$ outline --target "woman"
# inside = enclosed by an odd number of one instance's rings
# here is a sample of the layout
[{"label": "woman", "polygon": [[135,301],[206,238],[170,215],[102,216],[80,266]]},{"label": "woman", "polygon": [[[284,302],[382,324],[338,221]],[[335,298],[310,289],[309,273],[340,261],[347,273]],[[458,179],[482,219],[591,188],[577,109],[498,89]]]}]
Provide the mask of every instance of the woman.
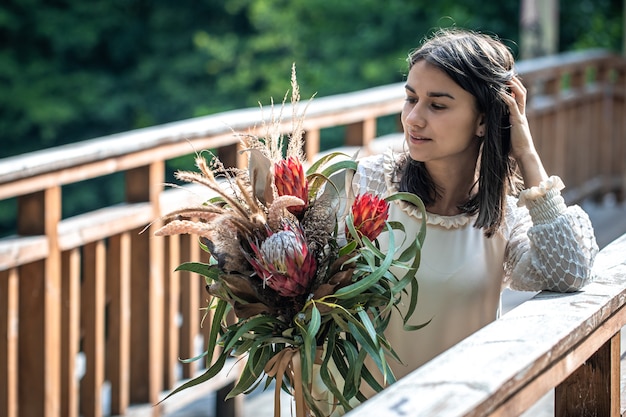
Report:
[{"label": "woman", "polygon": [[[400,321],[389,326],[388,338],[404,364],[392,366],[398,379],[497,318],[502,288],[507,286],[516,290],[534,291],[547,290],[565,292],[578,290],[590,280],[590,270],[598,249],[591,224],[585,212],[577,206],[566,207],[560,193],[563,186],[559,177],[548,177],[533,144],[525,113],[526,90],[515,73],[513,56],[502,43],[486,35],[459,30],[446,30],[438,33],[409,55],[409,70],[405,86],[406,98],[401,117],[404,130],[406,152],[401,155],[390,153],[362,159],[352,181],[354,195],[367,191],[385,196],[398,191],[414,192],[424,201],[427,212],[427,231],[418,272],[419,294],[417,311],[412,320],[413,324],[430,321],[424,328],[413,332],[404,332]],[[389,219],[402,222],[409,233],[416,233],[421,222],[420,210],[405,203],[393,203]],[[521,175],[524,190],[519,192],[516,167]]]}]

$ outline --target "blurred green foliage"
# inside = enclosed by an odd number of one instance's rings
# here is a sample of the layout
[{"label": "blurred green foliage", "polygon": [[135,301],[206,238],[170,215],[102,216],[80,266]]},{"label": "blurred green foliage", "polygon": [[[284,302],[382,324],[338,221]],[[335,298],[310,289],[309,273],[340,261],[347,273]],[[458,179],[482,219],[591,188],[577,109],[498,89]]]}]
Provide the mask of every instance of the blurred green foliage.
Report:
[{"label": "blurred green foliage", "polygon": [[[303,98],[357,90],[402,80],[405,69],[404,56],[436,27],[453,25],[498,34],[517,52],[520,1],[442,0],[435,2],[423,0],[175,0],[4,0],[0,6],[0,137],[2,144],[0,158],[40,149],[148,126],[238,108],[281,100],[289,88],[291,63],[296,63]],[[561,2],[561,49],[596,47],[620,48],[622,28],[622,0],[581,0],[573,3]],[[79,196],[70,197],[65,216],[79,211],[100,199],[104,205],[124,194],[111,185],[92,190],[87,201]],[[180,159],[172,162],[170,168],[189,163]]]}]

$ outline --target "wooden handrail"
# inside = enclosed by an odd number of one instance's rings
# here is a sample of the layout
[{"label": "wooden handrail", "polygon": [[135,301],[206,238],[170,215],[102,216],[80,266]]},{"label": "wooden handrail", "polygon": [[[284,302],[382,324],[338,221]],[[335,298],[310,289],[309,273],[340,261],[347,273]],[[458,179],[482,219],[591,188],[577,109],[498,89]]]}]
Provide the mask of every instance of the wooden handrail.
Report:
[{"label": "wooden handrail", "polygon": [[599,252],[594,268],[595,281],[579,292],[570,294],[543,292],[467,338],[347,414],[351,417],[383,416],[465,416],[518,416],[540,399],[551,389],[556,387],[556,416],[595,415],[620,417],[620,330],[626,323],[626,234]]},{"label": "wooden handrail", "polygon": [[[124,414],[130,404],[157,403],[165,391],[201,370],[197,364],[181,367],[177,358],[195,356],[197,341],[206,337],[207,329],[198,327],[206,297],[201,278],[172,272],[176,265],[186,260],[200,260],[201,254],[193,237],[153,238],[152,233],[161,214],[206,198],[195,188],[164,190],[164,161],[202,149],[213,149],[227,165],[245,166],[245,155],[240,155],[236,132],[263,135],[262,114],[270,111],[253,108],[233,111],[123,133],[0,160],[0,200],[17,199],[16,222],[17,235],[0,238],[0,333],[7,336],[0,343],[0,388],[0,416],[98,416],[102,414],[102,385],[109,380],[113,414]],[[548,171],[561,176],[567,185],[565,197],[570,202],[614,192],[622,200],[626,186],[625,104],[626,68],[625,60],[603,51],[587,51],[519,63],[519,70],[530,91],[528,112],[533,134]],[[362,154],[378,150],[380,141],[376,142],[378,118],[399,114],[405,94],[401,83],[336,96],[317,98],[309,104],[304,125],[306,153],[311,160],[320,151],[321,130],[335,126],[346,126],[344,145],[361,148]],[[115,173],[124,173],[125,198],[123,203],[62,219],[61,186]],[[75,376],[77,355],[84,355],[87,367],[80,381]],[[291,108],[283,109],[283,132],[291,130]],[[225,386],[233,382],[227,376],[220,380]],[[307,106],[306,100],[300,104],[301,112]]]}]

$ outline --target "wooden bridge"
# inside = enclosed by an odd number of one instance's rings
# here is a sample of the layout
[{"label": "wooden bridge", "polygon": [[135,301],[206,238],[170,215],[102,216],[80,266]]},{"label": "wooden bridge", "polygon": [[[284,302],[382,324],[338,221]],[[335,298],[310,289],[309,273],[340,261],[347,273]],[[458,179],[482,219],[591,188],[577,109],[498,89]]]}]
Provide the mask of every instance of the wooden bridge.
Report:
[{"label": "wooden bridge", "polygon": [[[110,413],[123,416],[133,404],[156,404],[169,389],[199,371],[196,364],[180,364],[178,358],[193,357],[209,329],[200,327],[201,307],[207,301],[200,278],[172,271],[180,262],[200,259],[200,250],[192,237],[153,238],[160,215],[197,197],[192,192],[164,189],[166,161],[202,149],[214,149],[226,164],[244,166],[233,131],[254,132],[262,114],[259,109],[244,109],[110,136],[0,160],[0,200],[15,200],[17,235],[0,239],[0,335],[6,335],[0,342],[0,416],[103,416],[103,389],[110,391]],[[597,281],[582,292],[572,295],[542,294],[497,322],[493,323],[354,411],[351,415],[449,415],[453,416],[516,415],[556,386],[556,415],[584,415],[584,410],[602,410],[599,415],[620,415],[619,384],[620,377],[619,334],[626,321],[626,235],[600,253],[596,268]],[[549,172],[560,175],[568,187],[564,195],[569,204],[611,195],[623,202],[626,189],[626,61],[603,51],[587,51],[522,62],[518,68],[529,91],[528,115],[537,147]],[[400,113],[404,94],[401,83],[352,93],[315,99],[307,111],[305,152],[312,160],[319,151],[326,127],[345,126],[345,146],[363,147],[365,153],[378,150],[377,120]],[[62,219],[62,186],[116,173],[124,176],[124,203]],[[218,401],[218,416],[238,414],[240,399],[227,402]],[[212,382],[220,399],[233,382],[233,372]],[[160,415],[161,406],[149,408],[151,414]],[[286,110],[285,132],[292,127]],[[84,358],[84,372],[77,364],[77,358]]]}]

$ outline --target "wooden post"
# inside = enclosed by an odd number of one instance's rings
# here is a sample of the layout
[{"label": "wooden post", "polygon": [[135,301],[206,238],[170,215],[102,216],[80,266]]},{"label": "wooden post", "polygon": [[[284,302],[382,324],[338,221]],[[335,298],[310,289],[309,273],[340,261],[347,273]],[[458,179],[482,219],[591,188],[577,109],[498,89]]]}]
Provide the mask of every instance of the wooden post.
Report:
[{"label": "wooden post", "polygon": [[107,255],[107,271],[106,288],[108,303],[108,335],[106,343],[106,375],[111,384],[111,411],[113,415],[122,415],[126,413],[126,409],[129,404],[130,352],[131,310],[131,277],[130,236],[128,232],[110,237]]},{"label": "wooden post", "polygon": [[165,333],[164,337],[165,341],[164,348],[164,370],[163,381],[165,389],[171,389],[175,384],[177,380],[177,370],[179,363],[179,338],[180,282],[180,272],[174,272],[180,261],[180,244],[181,236],[176,235],[165,238],[167,256],[165,257],[164,274],[165,286],[166,290],[165,297],[165,307],[164,312],[165,316],[164,329]]},{"label": "wooden post", "polygon": [[[199,294],[200,290],[198,283],[201,278],[196,274],[185,271],[181,271],[177,277],[180,281],[181,303],[182,326],[180,332],[180,357],[183,359],[189,359],[198,355],[195,349],[196,338],[199,334],[201,314],[199,302],[200,298]],[[193,235],[186,235],[181,237],[182,241],[180,249],[182,262],[198,261],[200,249],[197,236]],[[183,378],[192,378],[198,368],[198,362],[192,362],[182,364],[183,374]]]},{"label": "wooden post", "polygon": [[[126,173],[126,194],[128,203],[145,202],[150,203],[155,221],[145,230],[139,228],[130,232],[131,240],[131,347],[130,374],[130,402],[147,402],[155,405],[159,399],[159,394],[162,389],[163,343],[163,312],[164,302],[163,271],[164,243],[162,238],[155,238],[154,233],[160,226],[159,197],[164,179],[164,161],[156,161],[150,165],[131,170]],[[158,414],[160,410],[156,406],[153,413]]]},{"label": "wooden post", "polygon": [[348,146],[361,146],[367,148],[371,142],[376,136],[376,118],[368,118],[360,122],[354,123],[347,126],[345,144]]},{"label": "wooden post", "polygon": [[86,360],[86,371],[80,385],[81,395],[81,416],[102,416],[102,388],[104,383],[105,341],[105,275],[106,255],[104,241],[97,241],[84,246],[83,281],[81,296],[81,322],[83,333],[83,348]]},{"label": "wooden post", "polygon": [[216,155],[219,159],[222,164],[227,168],[238,168],[243,169],[247,168],[247,153],[242,152],[243,148],[241,142],[224,145],[214,150]]},{"label": "wooden post", "polygon": [[60,372],[61,358],[61,330],[60,326],[61,284],[61,257],[58,242],[58,226],[61,216],[61,190],[59,186],[54,186],[43,191],[18,197],[18,209],[17,230],[20,235],[47,235],[48,256],[43,260],[24,265],[19,268],[19,362],[19,416],[47,417],[60,416],[61,404],[61,376]]},{"label": "wooden post", "polygon": [[620,331],[610,339],[582,365],[555,389],[555,417],[570,417],[594,415],[616,417],[620,417]]},{"label": "wooden post", "polygon": [[6,339],[0,342],[0,381],[4,381],[0,386],[0,415],[8,417],[18,417],[18,334],[17,330],[18,322],[18,276],[16,268],[13,268],[6,271],[0,271],[0,335],[6,335]]},{"label": "wooden post", "polygon": [[314,158],[320,151],[320,129],[310,129],[306,131],[304,136],[305,156],[308,162],[314,162]]},{"label": "wooden post", "polygon": [[62,321],[61,325],[62,333],[62,357],[61,361],[63,365],[61,370],[62,410],[62,415],[69,417],[79,417],[79,382],[76,375],[76,360],[80,345],[80,307],[81,257],[79,248],[62,253],[62,308],[61,313]]},{"label": "wooden post", "polygon": [[230,391],[235,387],[235,383],[234,381],[218,389],[216,393],[215,406],[215,415],[222,417],[242,417],[243,403],[244,399],[242,395],[237,395],[237,396],[226,401],[226,397]]}]

